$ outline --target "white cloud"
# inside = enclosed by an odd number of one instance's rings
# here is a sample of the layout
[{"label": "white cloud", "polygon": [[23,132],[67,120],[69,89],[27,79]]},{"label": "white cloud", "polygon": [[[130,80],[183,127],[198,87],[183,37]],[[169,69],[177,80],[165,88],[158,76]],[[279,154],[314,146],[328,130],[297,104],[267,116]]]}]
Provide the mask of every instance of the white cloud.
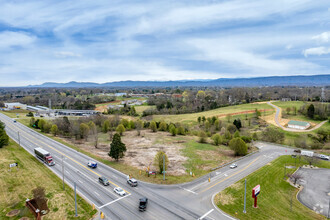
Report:
[{"label": "white cloud", "polygon": [[8,48],[12,46],[26,46],[34,42],[35,38],[29,34],[21,32],[3,31],[5,32],[0,32],[0,48]]},{"label": "white cloud", "polygon": [[313,48],[310,48],[303,51],[304,56],[307,57],[310,55],[319,55],[317,56],[328,54],[330,53],[330,48],[322,47],[317,47]]},{"label": "white cloud", "polygon": [[54,53],[56,57],[62,58],[73,57],[81,57],[81,54],[68,51],[59,51]]},{"label": "white cloud", "polygon": [[324,32],[319,35],[313,36],[312,39],[317,41],[323,43],[329,42],[330,36],[330,31],[328,32]]},{"label": "white cloud", "polygon": [[235,42],[227,43],[229,42],[224,43],[221,39],[194,39],[187,42],[198,49],[200,53],[191,58],[198,60],[212,61],[224,67],[229,68],[231,72],[236,72],[236,76],[240,74],[240,76],[255,74],[253,75],[265,75],[265,73],[273,75],[303,74],[311,74],[316,70],[321,72],[321,67],[313,63],[311,63],[298,59],[273,59],[263,54],[259,54],[247,49],[241,48]]}]

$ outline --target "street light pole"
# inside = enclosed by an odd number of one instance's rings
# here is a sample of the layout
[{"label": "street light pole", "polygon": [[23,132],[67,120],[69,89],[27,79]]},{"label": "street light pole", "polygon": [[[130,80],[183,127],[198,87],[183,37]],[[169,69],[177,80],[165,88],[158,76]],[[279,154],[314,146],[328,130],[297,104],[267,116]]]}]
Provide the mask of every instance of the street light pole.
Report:
[{"label": "street light pole", "polygon": [[329,199],[329,203],[328,214],[327,218],[330,218],[330,197]]},{"label": "street light pole", "polygon": [[165,182],[165,155],[163,155],[163,179]]},{"label": "street light pole", "polygon": [[65,190],[64,177],[64,158],[62,154],[62,172],[63,186],[63,190]]},{"label": "street light pole", "polygon": [[245,178],[245,186],[244,199],[244,208],[243,213],[246,213],[246,184],[247,180]]},{"label": "street light pole", "polygon": [[77,204],[76,191],[76,182],[74,182],[74,186],[75,200],[75,217],[77,217],[78,216],[77,211]]}]

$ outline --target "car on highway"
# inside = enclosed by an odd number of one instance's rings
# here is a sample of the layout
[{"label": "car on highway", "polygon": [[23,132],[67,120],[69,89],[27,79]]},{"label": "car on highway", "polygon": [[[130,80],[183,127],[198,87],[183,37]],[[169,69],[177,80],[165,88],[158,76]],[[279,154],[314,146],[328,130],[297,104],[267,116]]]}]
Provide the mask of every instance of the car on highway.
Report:
[{"label": "car on highway", "polygon": [[13,120],[14,123],[16,123],[16,120]]},{"label": "car on highway", "polygon": [[126,193],[122,188],[118,187],[116,187],[115,189],[114,187],[114,192],[119,195],[122,196],[126,195]]},{"label": "car on highway", "polygon": [[103,176],[99,177],[99,182],[103,184],[104,186],[108,186],[109,184],[109,182],[107,178]]},{"label": "car on highway", "polygon": [[147,207],[148,202],[148,198],[144,197],[142,198],[140,198],[139,201],[139,211],[145,211]]},{"label": "car on highway", "polygon": [[128,179],[127,182],[130,186],[135,187],[139,184],[138,183],[136,179],[132,178],[130,179]]},{"label": "car on highway", "polygon": [[88,161],[87,165],[89,166],[87,167],[96,168],[97,167],[97,163],[93,161]]},{"label": "car on highway", "polygon": [[326,160],[330,160],[330,157],[329,156],[320,154],[319,157],[321,159]]},{"label": "car on highway", "polygon": [[235,164],[231,164],[230,167],[232,169],[236,168],[237,166],[237,164],[233,163]]}]

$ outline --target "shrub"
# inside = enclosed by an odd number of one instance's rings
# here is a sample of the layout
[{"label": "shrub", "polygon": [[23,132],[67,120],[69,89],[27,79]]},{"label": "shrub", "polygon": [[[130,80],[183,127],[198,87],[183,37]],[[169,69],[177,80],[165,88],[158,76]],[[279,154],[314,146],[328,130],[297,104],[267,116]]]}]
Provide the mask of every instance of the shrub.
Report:
[{"label": "shrub", "polygon": [[218,134],[214,134],[212,137],[212,139],[215,145],[217,146],[221,144],[222,142],[221,136]]},{"label": "shrub", "polygon": [[158,151],[154,158],[154,165],[159,168],[159,172],[161,175],[164,170],[163,169],[163,165],[164,155],[165,157],[165,169],[166,171],[169,163],[169,162],[168,158],[165,152],[161,151]]},{"label": "shrub", "polygon": [[177,129],[176,128],[172,123],[169,128],[169,132],[170,132],[172,136],[176,136],[177,132]]},{"label": "shrub", "polygon": [[252,140],[252,138],[247,136],[241,136],[241,139],[246,143],[250,143]]},{"label": "shrub", "polygon": [[151,132],[157,132],[157,126],[155,121],[152,121],[150,124],[149,128],[153,131]]},{"label": "shrub", "polygon": [[161,122],[159,125],[159,130],[162,131],[167,131],[167,124],[165,122]]},{"label": "shrub", "polygon": [[120,135],[121,137],[125,131],[125,129],[124,125],[120,124],[119,124],[116,129],[116,130]]},{"label": "shrub", "polygon": [[273,128],[267,128],[262,134],[262,139],[265,141],[276,143],[281,143],[283,142],[285,137],[284,133],[283,133],[277,129]]},{"label": "shrub", "polygon": [[206,143],[207,136],[205,132],[204,131],[200,131],[199,134],[199,142],[202,143]]},{"label": "shrub", "polygon": [[235,125],[231,124],[230,123],[227,127],[227,130],[232,134],[236,132],[236,130],[237,130]]},{"label": "shrub", "polygon": [[177,129],[177,133],[180,135],[185,135],[185,129],[181,126],[180,125]]},{"label": "shrub", "polygon": [[240,138],[239,137],[237,138],[232,139],[229,143],[230,148],[234,151],[236,156],[243,156],[247,154],[247,146],[245,142]]}]

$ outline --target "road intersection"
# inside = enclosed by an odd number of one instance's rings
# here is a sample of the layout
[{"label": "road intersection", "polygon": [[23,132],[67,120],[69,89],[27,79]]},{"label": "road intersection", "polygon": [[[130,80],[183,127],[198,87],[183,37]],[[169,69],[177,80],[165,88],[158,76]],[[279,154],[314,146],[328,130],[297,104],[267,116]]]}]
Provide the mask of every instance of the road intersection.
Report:
[{"label": "road intersection", "polygon": [[[281,155],[293,153],[291,149],[270,144],[258,142],[256,145],[260,151],[235,163],[239,166],[235,169],[231,169],[227,166],[214,171],[209,174],[188,183],[173,185],[160,185],[143,182],[139,182],[138,187],[130,187],[126,182],[127,174],[122,173],[98,161],[98,169],[91,169],[87,166],[87,162],[94,159],[54,140],[43,135],[0,113],[0,120],[5,123],[7,134],[15,141],[34,156],[33,149],[37,147],[42,147],[52,154],[56,165],[48,168],[62,179],[62,156],[64,163],[64,170],[65,182],[72,187],[76,182],[78,192],[80,195],[104,213],[107,219],[202,219],[230,219],[233,218],[221,212],[213,203],[213,196],[217,193],[222,190],[260,168]],[[147,197],[149,201],[147,212],[139,212],[138,207],[138,202],[140,197]],[[121,197],[113,192],[113,187],[120,187],[126,191],[127,196]],[[110,182],[110,187],[101,185],[98,181],[99,176],[104,176],[108,178]],[[210,177],[211,181],[207,181]]]}]

